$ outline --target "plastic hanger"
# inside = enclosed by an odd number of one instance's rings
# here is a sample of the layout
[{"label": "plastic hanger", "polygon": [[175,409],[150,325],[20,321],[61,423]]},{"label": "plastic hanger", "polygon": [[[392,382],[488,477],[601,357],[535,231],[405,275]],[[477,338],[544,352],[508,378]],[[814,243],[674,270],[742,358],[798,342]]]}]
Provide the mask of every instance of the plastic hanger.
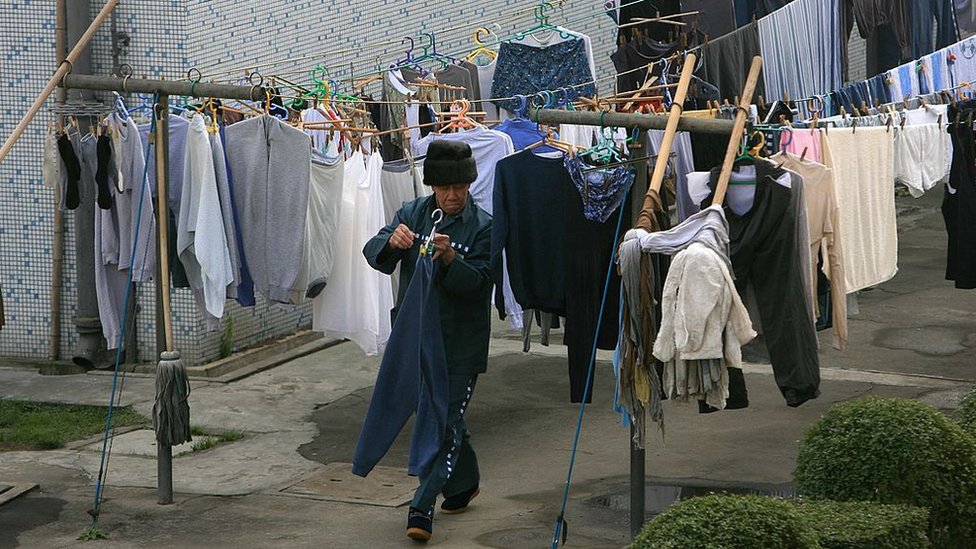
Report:
[{"label": "plastic hanger", "polygon": [[[479,27],[474,34],[474,41],[478,48],[469,53],[466,60],[480,66],[487,66],[497,58],[497,51],[485,46],[489,46],[481,39],[481,34],[486,34],[495,38],[496,41],[494,47],[497,48],[500,44],[500,40],[496,34],[486,27]],[[480,61],[487,58],[487,62],[481,63]]]},{"label": "plastic hanger", "polygon": [[543,2],[532,10],[537,23],[528,29],[520,32],[515,35],[516,40],[521,40],[540,31],[547,31],[558,32],[560,37],[567,40],[575,37],[579,37],[579,35],[561,27],[556,26],[549,23],[546,11],[556,9],[550,2]]}]

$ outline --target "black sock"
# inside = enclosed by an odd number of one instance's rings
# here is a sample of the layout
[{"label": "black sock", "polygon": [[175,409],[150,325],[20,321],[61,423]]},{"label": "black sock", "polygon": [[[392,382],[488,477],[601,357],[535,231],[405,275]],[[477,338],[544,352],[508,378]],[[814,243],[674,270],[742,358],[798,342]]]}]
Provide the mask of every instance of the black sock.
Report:
[{"label": "black sock", "polygon": [[97,189],[97,204],[102,209],[110,209],[113,204],[113,199],[110,192],[109,183],[109,174],[111,167],[111,139],[107,136],[100,136],[97,141],[97,167],[95,178]]},{"label": "black sock", "polygon": [[70,210],[76,209],[80,204],[79,182],[81,171],[81,166],[69,139],[66,135],[61,135],[58,139],[57,143],[61,159],[67,171],[65,195],[65,207]]}]

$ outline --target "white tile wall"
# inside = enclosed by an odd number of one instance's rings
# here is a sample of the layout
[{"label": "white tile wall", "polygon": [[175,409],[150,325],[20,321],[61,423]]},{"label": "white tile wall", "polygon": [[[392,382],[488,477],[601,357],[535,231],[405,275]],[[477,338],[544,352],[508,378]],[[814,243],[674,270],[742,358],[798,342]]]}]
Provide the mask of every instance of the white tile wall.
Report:
[{"label": "white tile wall", "polygon": [[[336,79],[371,72],[377,64],[386,65],[401,53],[399,38],[428,30],[436,33],[438,52],[459,53],[471,47],[474,28],[500,20],[503,37],[531,24],[534,2],[522,0],[483,0],[475,5],[429,0],[352,0],[344,2],[301,0],[276,0],[264,2],[239,2],[232,0],[125,0],[115,9],[116,30],[129,36],[130,42],[117,61],[131,65],[137,77],[183,79],[189,67],[199,67],[205,80],[233,82],[244,68],[274,60],[275,65],[259,69],[265,74],[292,72],[287,77],[308,83],[308,70],[322,63]],[[43,357],[48,353],[53,196],[40,182],[40,155],[46,123],[53,117],[45,111],[35,122],[0,168],[0,287],[3,291],[7,322],[0,334],[0,356]],[[54,3],[31,0],[8,0],[0,4],[0,136],[6,137],[54,69]],[[288,333],[311,322],[309,305],[285,308],[259,300],[257,307],[246,309],[229,305],[236,349]],[[600,12],[601,2],[569,0],[552,15],[552,21],[591,35],[600,77],[613,74],[609,56],[614,34],[611,19]],[[187,291],[174,291],[173,316],[177,345],[189,363],[214,360],[219,354],[221,332],[207,333]],[[76,341],[72,319],[76,310],[73,213],[66,213],[66,229],[61,348],[62,356],[69,357]],[[141,360],[155,361],[155,291],[148,285],[140,291],[138,325]],[[107,23],[93,40],[93,73],[113,73],[112,37]],[[102,1],[92,0],[92,16],[100,10]]]}]

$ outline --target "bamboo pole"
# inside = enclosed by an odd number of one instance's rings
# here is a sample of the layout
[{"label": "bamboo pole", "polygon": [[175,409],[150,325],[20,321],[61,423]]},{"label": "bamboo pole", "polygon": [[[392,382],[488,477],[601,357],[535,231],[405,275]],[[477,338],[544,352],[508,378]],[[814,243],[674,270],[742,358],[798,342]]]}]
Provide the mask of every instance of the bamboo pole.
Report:
[{"label": "bamboo pole", "polygon": [[64,77],[70,70],[77,58],[87,46],[100,26],[107,18],[117,4],[118,0],[108,0],[99,13],[71,51],[59,65],[55,73],[19,123],[0,149],[0,164],[2,162],[46,101]]},{"label": "bamboo pole", "polygon": [[735,117],[733,128],[720,174],[712,204],[721,205],[724,201],[734,162],[739,150],[741,140],[747,120],[747,114],[762,68],[762,56],[755,56],[752,62]]},{"label": "bamboo pole", "polygon": [[689,53],[686,57],[679,80],[676,92],[667,121],[665,132],[660,145],[651,179],[643,199],[643,203],[634,225],[649,231],[653,228],[654,209],[659,202],[654,195],[659,195],[666,171],[674,139],[682,113],[684,101],[694,68],[696,60],[695,53]]},{"label": "bamboo pole", "polygon": [[163,328],[167,352],[175,350],[172,328],[170,294],[169,243],[168,226],[168,191],[167,187],[168,171],[168,136],[169,96],[164,94],[159,96],[155,116],[157,117],[155,138],[157,194],[158,199],[157,210],[157,225],[160,273],[159,289],[161,293],[163,316]]},{"label": "bamboo pole", "polygon": [[678,85],[670,111],[665,132],[659,150],[657,151],[658,157],[653,171],[649,189],[659,192],[664,178],[670,153],[673,143],[688,88],[697,59],[695,53],[688,53],[685,59]]}]

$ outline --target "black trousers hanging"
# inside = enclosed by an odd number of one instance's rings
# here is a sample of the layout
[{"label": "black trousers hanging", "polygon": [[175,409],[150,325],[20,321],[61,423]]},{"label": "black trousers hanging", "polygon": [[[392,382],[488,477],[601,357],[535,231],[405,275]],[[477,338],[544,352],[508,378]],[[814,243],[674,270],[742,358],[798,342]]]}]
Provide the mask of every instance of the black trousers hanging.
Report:
[{"label": "black trousers hanging", "polygon": [[[957,289],[976,289],[976,207],[976,145],[972,131],[967,124],[951,124],[949,130],[953,145],[953,155],[949,183],[946,188],[941,209],[946,227],[948,240],[947,252],[946,279],[954,281]],[[956,106],[949,109],[949,120],[955,119]],[[966,108],[973,109],[972,102],[967,102]],[[960,113],[965,117],[970,111]]]},{"label": "black trousers hanging", "polygon": [[[571,184],[566,186],[567,206],[566,242],[572,243],[573,251],[567,255],[566,278],[566,317],[564,341],[568,349],[568,354],[571,403],[591,402],[592,388],[587,393],[586,385],[593,345],[610,261],[616,251],[617,228],[620,215],[620,208],[614,211],[604,223],[587,220],[584,216],[582,200],[576,188]],[[616,269],[612,269],[609,288],[596,342],[598,349],[611,350],[616,347],[618,337],[620,277]],[[631,225],[626,212],[630,202],[624,200],[625,216],[620,232],[621,237]]]}]

